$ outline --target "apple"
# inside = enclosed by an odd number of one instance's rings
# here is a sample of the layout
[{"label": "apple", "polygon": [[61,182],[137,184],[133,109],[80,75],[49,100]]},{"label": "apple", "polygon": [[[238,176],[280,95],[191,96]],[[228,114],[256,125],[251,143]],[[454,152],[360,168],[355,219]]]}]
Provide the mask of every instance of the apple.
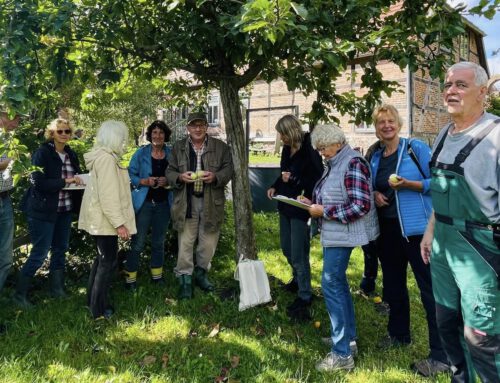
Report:
[{"label": "apple", "polygon": [[200,178],[204,177],[205,175],[205,171],[201,170],[203,171],[198,171],[197,173],[197,177]]},{"label": "apple", "polygon": [[194,180],[196,180],[198,178],[198,174],[195,172],[194,171],[191,175],[191,179]]},{"label": "apple", "polygon": [[389,178],[389,181],[393,183],[397,183],[400,179],[398,175],[396,174],[391,174]]},{"label": "apple", "polygon": [[317,329],[319,329],[321,325],[320,321],[315,321],[314,323],[314,327]]}]

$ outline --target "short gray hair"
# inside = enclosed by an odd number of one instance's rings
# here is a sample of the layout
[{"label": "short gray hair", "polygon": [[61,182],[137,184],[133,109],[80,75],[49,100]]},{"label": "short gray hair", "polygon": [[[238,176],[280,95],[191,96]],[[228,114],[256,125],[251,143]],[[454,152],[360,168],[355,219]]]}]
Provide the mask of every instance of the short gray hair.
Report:
[{"label": "short gray hair", "polygon": [[459,62],[449,67],[447,71],[447,75],[454,70],[472,70],[474,73],[475,84],[479,86],[486,86],[488,82],[488,76],[484,68],[477,64],[472,62],[465,61]]},{"label": "short gray hair", "polygon": [[346,144],[346,138],[344,133],[342,129],[338,125],[334,124],[329,124],[327,125],[316,125],[314,129],[311,134],[311,144],[316,150],[318,147],[327,146],[334,144]]},{"label": "short gray hair", "polygon": [[110,149],[114,152],[119,155],[123,154],[128,138],[128,129],[124,122],[112,120],[108,120],[103,122],[97,132],[96,138],[95,147],[101,147]]}]

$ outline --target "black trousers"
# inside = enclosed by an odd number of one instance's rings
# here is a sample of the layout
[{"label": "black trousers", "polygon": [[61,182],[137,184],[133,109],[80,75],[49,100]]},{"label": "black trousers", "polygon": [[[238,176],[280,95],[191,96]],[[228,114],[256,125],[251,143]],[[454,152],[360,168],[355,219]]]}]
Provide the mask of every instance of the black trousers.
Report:
[{"label": "black trousers", "polygon": [[111,307],[109,301],[109,292],[114,268],[116,265],[118,246],[118,236],[94,236],[96,243],[98,253],[93,263],[89,279],[87,290],[87,303],[94,318],[97,318],[104,315],[104,311]]},{"label": "black trousers", "polygon": [[367,244],[362,246],[362,248],[364,255],[364,270],[363,277],[374,281],[377,277],[378,270],[377,241],[371,241]]},{"label": "black trousers", "polygon": [[407,286],[407,268],[409,262],[420,290],[421,300],[425,310],[429,335],[430,357],[443,362],[448,362],[442,346],[437,327],[436,318],[436,306],[432,290],[430,266],[424,264],[420,254],[420,243],[423,235],[403,237],[398,219],[380,219],[380,235],[378,242],[380,251],[379,256],[383,273],[383,300],[389,304],[390,310],[388,328],[389,335],[403,342],[409,342],[411,338],[410,329],[410,315],[409,298]]}]

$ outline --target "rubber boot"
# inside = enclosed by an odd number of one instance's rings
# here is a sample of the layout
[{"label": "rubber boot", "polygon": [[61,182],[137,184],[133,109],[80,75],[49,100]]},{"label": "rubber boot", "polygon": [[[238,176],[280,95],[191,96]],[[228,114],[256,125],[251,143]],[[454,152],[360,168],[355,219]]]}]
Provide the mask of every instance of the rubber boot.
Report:
[{"label": "rubber boot", "polygon": [[207,271],[202,268],[198,267],[195,267],[194,272],[194,279],[196,284],[203,290],[208,292],[214,290],[214,285],[208,280],[207,275]]},{"label": "rubber boot", "polygon": [[50,291],[50,295],[54,298],[63,298],[68,297],[64,289],[64,269],[59,269],[61,270],[56,270],[50,271],[49,275]]},{"label": "rubber boot", "polygon": [[33,278],[24,276],[22,273],[19,273],[18,279],[15,292],[12,298],[15,305],[23,309],[28,309],[33,307],[33,304],[28,300],[27,296],[31,286]]},{"label": "rubber boot", "polygon": [[191,299],[193,296],[192,282],[192,278],[191,275],[180,275],[179,278],[180,287],[179,288],[178,298],[179,300],[186,299]]}]

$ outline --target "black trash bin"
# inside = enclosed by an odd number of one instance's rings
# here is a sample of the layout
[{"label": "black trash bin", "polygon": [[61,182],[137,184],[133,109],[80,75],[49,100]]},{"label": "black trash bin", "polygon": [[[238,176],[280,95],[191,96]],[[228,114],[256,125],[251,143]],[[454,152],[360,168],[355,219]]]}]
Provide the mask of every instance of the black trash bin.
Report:
[{"label": "black trash bin", "polygon": [[249,173],[252,202],[253,212],[266,212],[277,211],[277,205],[276,201],[267,199],[267,190],[274,182],[280,174],[280,167],[277,165],[249,165]]}]

